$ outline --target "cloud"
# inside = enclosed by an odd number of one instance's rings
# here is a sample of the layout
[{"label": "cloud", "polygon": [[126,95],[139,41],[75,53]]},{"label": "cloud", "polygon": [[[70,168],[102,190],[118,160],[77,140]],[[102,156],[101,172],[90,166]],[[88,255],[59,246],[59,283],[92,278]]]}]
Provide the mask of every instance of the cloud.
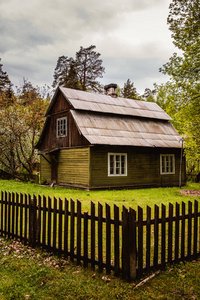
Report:
[{"label": "cloud", "polygon": [[16,20],[18,21],[6,20],[2,18],[1,17],[0,22],[1,33],[0,35],[2,43],[0,45],[0,53],[4,53],[13,49],[16,51],[22,51],[26,52],[27,50],[35,48],[39,45],[42,45],[54,42],[52,38],[49,34],[45,34],[37,28],[27,20]]},{"label": "cloud", "polygon": [[167,39],[170,40],[170,36],[167,32],[166,19],[168,12],[166,8],[170,0],[111,0],[107,1],[87,0],[7,0],[0,2],[0,56],[4,65],[4,69],[9,73],[10,78],[18,84],[20,78],[25,77],[31,81],[40,85],[52,83],[54,70],[58,57],[62,55],[72,56],[74,57],[80,46],[87,47],[92,44],[97,46],[96,51],[100,52],[103,63],[106,69],[106,73],[103,79],[108,83],[113,80],[121,86],[129,78],[133,81],[139,83],[139,81],[151,76],[156,78],[160,76],[158,68],[164,64],[172,52],[170,43],[166,43],[166,34],[168,34]]}]

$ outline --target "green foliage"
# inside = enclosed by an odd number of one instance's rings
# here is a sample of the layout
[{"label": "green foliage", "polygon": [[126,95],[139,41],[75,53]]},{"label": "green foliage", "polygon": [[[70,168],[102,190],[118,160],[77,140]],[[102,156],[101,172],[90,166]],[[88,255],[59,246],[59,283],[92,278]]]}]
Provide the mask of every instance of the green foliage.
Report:
[{"label": "green foliage", "polygon": [[[170,5],[170,9],[168,19],[169,28],[172,32],[173,41],[176,47],[183,53],[179,57],[176,52],[160,70],[160,71],[170,76],[170,81],[165,85],[161,85],[158,89],[157,103],[169,113],[173,117],[175,126],[179,133],[183,135],[185,141],[184,145],[185,147],[186,158],[192,162],[197,173],[199,172],[200,152],[200,102],[200,83],[199,79],[200,75],[200,48],[199,44],[200,24],[200,20],[199,16],[200,12],[199,0],[190,0],[186,1],[178,0],[173,0]],[[166,101],[162,99],[164,95],[167,95]]]},{"label": "green foliage", "polygon": [[125,84],[124,82],[124,86],[121,90],[121,93],[123,98],[134,99],[138,99],[138,95],[135,86],[134,88],[134,84],[132,81],[132,84],[129,78]]},{"label": "green foliage", "polygon": [[100,57],[100,54],[93,50],[97,47],[92,45],[86,48],[80,47],[80,50],[76,54],[75,60],[71,57],[66,56],[62,56],[58,58],[57,65],[54,72],[54,80],[52,86],[55,87],[59,85],[70,88],[77,89],[85,91],[90,90],[88,91],[101,92],[102,88],[100,84],[97,80],[97,78],[101,78],[105,70],[102,64],[102,60],[98,58]]},{"label": "green foliage", "polygon": [[24,179],[24,174],[28,174],[32,179],[35,163],[38,162],[38,158],[34,150],[35,144],[37,141],[42,130],[44,122],[44,113],[46,110],[49,102],[41,97],[40,93],[38,88],[33,87],[31,83],[25,80],[22,87],[18,89],[11,103],[5,94],[0,100],[0,117],[1,121],[0,124],[0,168],[12,176],[17,178]]}]

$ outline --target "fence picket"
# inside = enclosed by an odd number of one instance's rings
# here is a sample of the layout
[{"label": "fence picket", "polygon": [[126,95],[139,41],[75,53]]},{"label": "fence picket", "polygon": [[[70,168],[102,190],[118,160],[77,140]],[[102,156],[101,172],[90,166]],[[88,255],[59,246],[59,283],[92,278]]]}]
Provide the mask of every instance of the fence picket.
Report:
[{"label": "fence picket", "polygon": [[150,270],[150,262],[151,254],[150,256],[151,252],[151,209],[148,205],[147,208],[147,219],[146,236],[146,269],[148,273]]},{"label": "fence picket", "polygon": [[49,250],[51,247],[51,224],[52,224],[51,220],[52,222],[51,217],[51,199],[52,198],[48,197],[48,209],[47,207],[48,213],[48,229],[47,244]]},{"label": "fence picket", "polygon": [[88,265],[88,212],[85,212],[84,215],[84,267],[87,267]]},{"label": "fence picket", "polygon": [[137,276],[136,270],[137,260],[136,237],[136,211],[130,208],[129,211],[129,238],[130,264],[130,279],[132,280],[136,279],[136,274]]},{"label": "fence picket", "polygon": [[187,255],[190,260],[191,258],[191,247],[192,237],[191,239],[192,231],[192,203],[190,200],[188,203],[188,248],[187,246],[188,251]]},{"label": "fence picket", "polygon": [[64,222],[64,257],[67,258],[68,256],[68,223],[69,207],[69,200],[68,202],[67,198],[65,198],[65,207]]},{"label": "fence picket", "polygon": [[57,200],[54,196],[54,201],[53,216],[53,247],[56,251],[56,247],[57,233]]},{"label": "fence picket", "polygon": [[71,261],[74,261],[74,226],[75,220],[74,216],[75,210],[75,203],[71,198],[70,202],[71,212],[70,227],[70,257]]},{"label": "fence picket", "polygon": [[176,213],[175,217],[176,221],[175,219],[175,262],[178,262],[179,254],[179,222],[180,210],[180,206],[177,202],[176,204],[176,210],[175,215]]},{"label": "fence picket", "polygon": [[141,276],[143,272],[143,210],[139,205],[138,207],[138,276]]},{"label": "fence picket", "polygon": [[58,244],[59,254],[63,253],[62,252],[62,236],[63,220],[62,207],[63,201],[62,203],[62,199],[59,198],[59,225],[58,240]]},{"label": "fence picket", "polygon": [[19,215],[18,208],[19,210],[19,195],[20,194],[16,193],[16,212],[15,227],[15,232],[14,232],[16,239],[18,236],[18,229]]},{"label": "fence picket", "polygon": [[195,260],[197,256],[197,243],[198,227],[198,203],[195,199],[194,206],[194,231],[193,235],[194,239],[193,246],[193,253]]},{"label": "fence picket", "polygon": [[78,199],[77,201],[77,265],[79,265],[81,261],[81,203]]},{"label": "fence picket", "polygon": [[38,199],[38,208],[37,223],[37,232],[36,241],[39,246],[41,243],[41,197],[39,194]]},{"label": "fence picket", "polygon": [[15,224],[15,194],[16,193],[12,192],[12,203],[11,201],[12,209],[12,228],[11,235],[12,233],[12,238],[14,238]]},{"label": "fence picket", "polygon": [[44,248],[46,245],[46,211],[47,213],[46,208],[46,198],[47,197],[43,196],[43,221],[42,236],[42,243]]},{"label": "fence picket", "polygon": [[154,260],[153,258],[154,263],[153,264],[156,269],[158,266],[158,253],[159,237],[159,227],[158,229],[159,223],[159,208],[156,204],[154,207]]},{"label": "fence picket", "polygon": [[91,200],[91,266],[94,271],[95,268],[95,205]]},{"label": "fence picket", "polygon": [[161,231],[162,229],[161,238],[161,263],[163,269],[165,267],[166,257],[166,206],[162,204],[162,227]]},{"label": "fence picket", "polygon": [[20,241],[22,241],[23,235],[23,195],[24,194],[20,193]]},{"label": "fence picket", "polygon": [[102,236],[103,232],[103,228],[102,226],[103,222],[102,217],[103,219],[103,207],[101,203],[98,203],[98,259],[99,271],[102,272],[103,270],[103,234]]},{"label": "fence picket", "polygon": [[126,207],[123,206],[122,223],[122,274],[124,278],[128,279],[130,276],[130,265],[129,240],[129,220],[128,222],[129,216],[128,211]]},{"label": "fence picket", "polygon": [[185,256],[185,234],[186,236],[185,227],[185,204],[186,203],[182,202],[182,215],[181,230],[181,259],[184,260]]},{"label": "fence picket", "polygon": [[110,207],[106,202],[106,273],[109,274],[111,270],[111,228],[110,211]]},{"label": "fence picket", "polygon": [[168,263],[172,263],[172,248],[173,232],[173,206],[170,202],[169,205],[169,216],[168,233]]},{"label": "fence picket", "polygon": [[120,259],[119,247],[120,249],[119,240],[119,207],[115,205],[114,206],[114,265],[115,275],[117,276],[119,275],[120,267],[119,262],[120,264],[119,257]]}]

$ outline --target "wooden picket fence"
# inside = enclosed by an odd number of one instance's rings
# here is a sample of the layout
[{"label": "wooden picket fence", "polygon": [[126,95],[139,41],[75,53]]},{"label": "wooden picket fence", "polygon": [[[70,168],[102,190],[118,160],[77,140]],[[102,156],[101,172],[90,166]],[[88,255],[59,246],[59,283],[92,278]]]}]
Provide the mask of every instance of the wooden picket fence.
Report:
[{"label": "wooden picket fence", "polygon": [[186,206],[184,202],[180,204],[176,203],[175,208],[170,202],[169,207],[162,205],[160,207],[154,206],[154,214],[152,214],[152,210],[148,205],[145,211],[139,206],[137,212],[131,208],[128,209],[123,207],[122,213],[115,204],[113,213],[110,207],[107,203],[104,208],[99,202],[96,206],[91,200],[91,207],[90,214],[87,212],[82,212],[81,203],[78,199],[76,203],[71,199],[70,201],[47,197],[38,195],[31,197],[30,195],[7,192],[1,192],[0,205],[0,234],[5,237],[18,239],[24,243],[34,247],[38,246],[69,258],[79,264],[82,262],[86,268],[89,263],[92,269],[98,268],[100,272],[106,271],[108,275],[112,270],[116,276],[121,274],[124,278],[132,280],[141,276],[145,273],[165,267],[167,263],[172,263],[186,260],[195,259],[200,253],[200,211],[198,211],[198,201],[188,202],[186,214]]}]

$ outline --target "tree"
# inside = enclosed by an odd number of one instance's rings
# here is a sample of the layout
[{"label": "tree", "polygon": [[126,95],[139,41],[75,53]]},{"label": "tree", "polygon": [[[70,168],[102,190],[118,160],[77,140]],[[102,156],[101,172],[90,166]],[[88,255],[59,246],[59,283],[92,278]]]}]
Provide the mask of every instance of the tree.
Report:
[{"label": "tree", "polygon": [[[3,71],[3,66],[0,62],[0,108],[3,104],[3,106],[9,105],[10,102],[14,101],[13,93],[12,88],[12,84],[7,73]],[[0,61],[1,63],[1,59],[0,57]]]},{"label": "tree", "polygon": [[97,47],[92,45],[87,48],[80,47],[80,50],[76,54],[75,60],[71,57],[66,56],[62,56],[58,58],[57,65],[54,72],[54,81],[52,86],[55,87],[59,85],[66,87],[87,91],[86,90],[97,92],[95,91],[101,92],[102,90],[101,84],[97,80],[97,78],[101,78],[105,70],[102,64],[102,60],[98,58],[100,57],[100,54],[93,50]]},{"label": "tree", "polygon": [[78,79],[76,70],[75,63],[74,59],[71,57],[70,58],[67,56],[61,56],[60,58],[59,56],[57,63],[54,73],[54,80],[52,85],[55,89],[56,86],[62,86],[70,88],[79,89],[80,89],[78,82]]},{"label": "tree", "polygon": [[81,90],[83,90],[96,91],[101,92],[102,90],[101,84],[97,81],[97,78],[102,78],[105,71],[104,67],[102,65],[102,60],[98,58],[100,57],[100,54],[93,50],[97,47],[93,45],[92,45],[87,48],[80,47],[80,49],[76,54],[76,66],[77,74],[79,81],[81,85]]},{"label": "tree", "polygon": [[[175,112],[174,117],[179,125],[177,129],[183,134],[185,141],[185,151],[187,159],[191,160],[195,167],[197,172],[199,172],[200,150],[200,104],[199,106],[200,100],[200,50],[199,38],[200,28],[200,8],[198,0],[173,0],[170,5],[170,9],[168,19],[169,28],[172,32],[173,43],[182,53],[182,55],[173,54],[169,61],[160,70],[162,73],[170,75],[170,83],[172,91],[171,93],[173,96],[169,104],[175,108]],[[177,94],[173,94],[175,90]]]},{"label": "tree", "polygon": [[15,94],[16,101],[6,107],[2,107],[0,111],[0,117],[1,121],[0,130],[0,167],[12,176],[22,179],[24,178],[24,174],[28,174],[29,178],[33,178],[34,166],[38,159],[35,150],[35,145],[41,132],[44,122],[44,112],[47,110],[48,100],[42,99],[38,89],[34,88],[30,82],[25,81],[22,88],[18,89],[16,96]]},{"label": "tree", "polygon": [[145,88],[144,93],[141,97],[146,101],[151,102],[155,102],[154,94],[155,96],[156,94],[156,89],[152,90],[148,88]]},{"label": "tree", "polygon": [[134,84],[132,81],[132,84],[129,78],[125,84],[124,82],[124,86],[122,90],[121,91],[122,97],[132,99],[138,99],[138,95],[135,86],[134,88]]}]

